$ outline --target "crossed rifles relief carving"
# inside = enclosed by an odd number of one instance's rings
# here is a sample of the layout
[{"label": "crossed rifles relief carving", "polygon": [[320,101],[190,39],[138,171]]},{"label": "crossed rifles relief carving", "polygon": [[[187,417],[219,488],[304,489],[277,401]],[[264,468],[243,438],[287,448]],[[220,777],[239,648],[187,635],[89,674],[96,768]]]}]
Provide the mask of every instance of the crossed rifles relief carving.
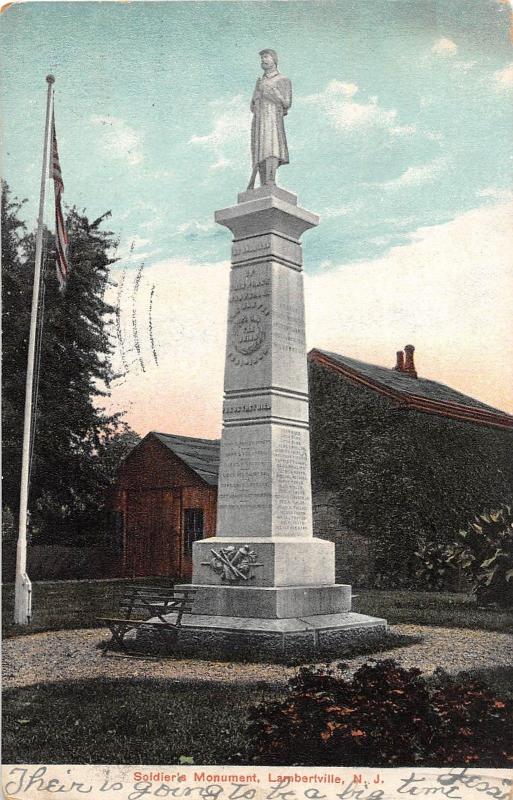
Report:
[{"label": "crossed rifles relief carving", "polygon": [[249,546],[245,545],[237,547],[231,545],[219,550],[211,549],[212,557],[209,562],[202,562],[203,565],[211,567],[216,573],[220,575],[222,581],[231,583],[247,581],[255,577],[253,568],[263,566],[263,564],[257,561],[257,554]]}]

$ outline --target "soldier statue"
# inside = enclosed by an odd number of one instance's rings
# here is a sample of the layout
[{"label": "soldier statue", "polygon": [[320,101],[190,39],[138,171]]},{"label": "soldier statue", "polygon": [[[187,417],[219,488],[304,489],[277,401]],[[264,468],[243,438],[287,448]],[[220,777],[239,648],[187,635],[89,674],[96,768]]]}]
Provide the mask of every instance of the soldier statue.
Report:
[{"label": "soldier statue", "polygon": [[290,163],[284,125],[284,120],[292,101],[292,90],[290,80],[278,72],[278,55],[273,49],[264,49],[259,53],[264,74],[257,80],[251,103],[253,117],[251,133],[251,146],[253,170],[248,188],[253,189],[257,172],[259,172],[261,186],[275,185],[276,170],[282,164]]}]

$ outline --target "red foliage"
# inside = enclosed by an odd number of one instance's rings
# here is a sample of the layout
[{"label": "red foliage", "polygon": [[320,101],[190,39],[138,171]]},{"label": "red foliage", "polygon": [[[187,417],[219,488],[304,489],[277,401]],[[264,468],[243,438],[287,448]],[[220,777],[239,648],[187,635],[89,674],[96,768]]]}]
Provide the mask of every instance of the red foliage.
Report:
[{"label": "red foliage", "polygon": [[461,683],[447,677],[430,686],[418,669],[404,669],[391,659],[363,665],[350,680],[343,677],[344,665],[340,665],[339,672],[302,668],[289,683],[288,695],[283,702],[264,703],[253,709],[250,716],[248,758],[253,763],[272,764],[390,766],[422,764],[427,766],[486,765],[492,767],[510,766],[513,762],[513,701],[496,697],[484,685],[471,680]]}]

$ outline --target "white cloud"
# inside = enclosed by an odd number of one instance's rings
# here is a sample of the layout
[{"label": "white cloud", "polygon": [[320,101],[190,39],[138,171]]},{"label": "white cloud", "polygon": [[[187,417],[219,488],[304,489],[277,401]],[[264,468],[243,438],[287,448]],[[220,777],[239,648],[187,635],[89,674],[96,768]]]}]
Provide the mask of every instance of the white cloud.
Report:
[{"label": "white cloud", "polygon": [[117,252],[116,256],[119,262],[128,262],[132,268],[153,259],[161,253],[161,248],[157,248],[153,250],[139,251],[131,253],[129,248],[125,247]]},{"label": "white cloud", "polygon": [[390,128],[390,133],[394,135],[411,135],[417,131],[417,127],[414,125],[406,125],[402,126],[398,125],[400,126],[395,126]]},{"label": "white cloud", "polygon": [[[410,341],[415,345],[419,375],[441,381],[500,408],[513,410],[511,387],[513,383],[513,346],[510,335],[513,282],[511,278],[513,202],[481,206],[442,225],[418,228],[407,245],[393,247],[385,256],[364,262],[338,264],[332,259],[324,264],[325,272],[306,277],[307,345],[324,348],[382,365],[394,365],[396,351]],[[128,409],[127,421],[143,434],[151,429],[208,437],[218,436],[220,431],[229,272],[229,262],[197,263],[169,258],[144,269],[136,291],[136,270],[126,271],[121,296],[120,330],[124,356],[131,370],[113,390],[112,407]],[[110,287],[108,301],[116,305],[120,287]],[[134,336],[133,307],[136,311],[138,351]],[[150,297],[154,285],[151,324],[153,346],[150,332]],[[123,269],[112,270],[112,277],[120,281]],[[118,343],[116,367],[121,367],[121,350]]]},{"label": "white cloud", "polygon": [[245,139],[247,139],[250,128],[250,113],[248,101],[240,95],[231,98],[214,100],[210,103],[213,113],[213,124],[211,132],[202,136],[195,135],[189,140],[189,144],[200,145],[205,147],[212,152],[216,160],[210,165],[210,170],[219,170],[232,165],[232,161],[226,154],[225,149],[229,149],[235,145],[239,153]]},{"label": "white cloud", "polygon": [[371,97],[368,102],[357,102],[352,98],[358,93],[358,88],[355,84],[332,80],[322,92],[300,98],[301,102],[321,107],[335,128],[344,133],[349,133],[371,127],[385,128],[396,133],[401,132],[401,127],[397,125],[397,110],[384,110],[379,106],[377,97]]},{"label": "white cloud", "polygon": [[[453,40],[446,38],[439,38],[431,48],[431,53],[441,57],[450,62],[452,68],[466,74],[478,64],[477,60],[464,61],[455,57],[459,50],[458,46]],[[432,58],[428,55],[425,55],[424,60]]]},{"label": "white cloud", "polygon": [[502,69],[497,71],[493,75],[494,83],[496,88],[500,90],[505,90],[513,88],[513,62],[508,65]]},{"label": "white cloud", "polygon": [[175,170],[165,169],[159,169],[150,174],[151,176],[156,179],[174,178],[176,174]]},{"label": "white cloud", "polygon": [[438,55],[447,56],[451,56],[455,55],[458,50],[458,47],[455,42],[450,39],[446,38],[441,38],[432,46],[432,51]]},{"label": "white cloud", "polygon": [[139,228],[143,229],[146,231],[153,231],[165,222],[165,219],[163,215],[158,215],[147,221],[139,223]]},{"label": "white cloud", "polygon": [[496,197],[499,190],[495,187],[488,187],[480,190],[475,194],[477,195],[475,196],[488,198],[489,197]]},{"label": "white cloud", "polygon": [[[139,227],[144,228],[151,229],[167,221],[167,217],[166,210],[150,202],[140,201],[134,206],[133,212],[135,212],[138,219],[143,220],[139,223]],[[149,219],[145,219],[145,217],[149,217]]]},{"label": "white cloud", "polygon": [[210,165],[209,170],[211,171],[215,171],[223,169],[232,165],[232,161],[220,155],[215,162]]},{"label": "white cloud", "polygon": [[147,258],[157,251],[147,251],[141,252],[142,248],[146,248],[151,243],[150,239],[141,237],[137,234],[124,239],[117,250],[117,258],[124,261],[129,260],[136,260],[139,262]]},{"label": "white cloud", "polygon": [[464,71],[462,72],[467,72],[474,68],[478,63],[477,61],[473,60],[468,62],[458,61],[454,62],[454,68]]},{"label": "white cloud", "polygon": [[358,92],[358,88],[357,84],[345,82],[333,81],[332,83],[337,85],[337,87],[341,94],[348,97],[352,97]]},{"label": "white cloud", "polygon": [[131,245],[135,251],[136,250],[137,250],[144,246],[145,246],[150,243],[150,239],[143,238],[137,235],[136,235],[132,237],[131,241]]},{"label": "white cloud", "polygon": [[402,231],[406,229],[410,230],[419,226],[424,217],[420,214],[415,215],[390,217],[383,219],[383,224],[393,231]]},{"label": "white cloud", "polygon": [[[151,429],[191,435],[217,436],[220,429],[228,289],[229,262],[197,263],[176,259],[167,259],[144,268],[136,288],[137,270],[112,269],[111,276],[118,286],[109,288],[108,302],[116,306],[119,297],[119,282],[123,280],[120,307],[120,338],[117,342],[115,367],[123,371],[125,362],[129,369],[128,373],[112,390],[111,407],[128,409],[126,420],[142,435]],[[155,362],[154,349],[159,363]],[[134,329],[134,307],[136,324]]]},{"label": "white cloud", "polygon": [[193,220],[180,224],[177,229],[181,233],[185,234],[189,233],[204,234],[209,232],[218,227],[213,219],[206,218],[205,220]]},{"label": "white cloud", "polygon": [[341,217],[348,216],[358,211],[363,207],[363,203],[360,201],[359,201],[345,205],[332,207],[329,207],[323,210],[321,215],[323,219],[336,218]]},{"label": "white cloud", "polygon": [[134,166],[139,164],[143,161],[142,144],[142,135],[127,125],[122,119],[115,117],[93,115],[91,119],[94,124],[100,127],[101,133],[101,144],[104,151],[109,157],[126,160],[129,165]]},{"label": "white cloud", "polygon": [[329,272],[306,277],[307,327],[308,347],[316,346],[386,366],[394,366],[396,351],[411,341],[416,347],[416,362],[420,375],[445,383],[494,406],[513,411],[513,344],[511,338],[511,310],[513,306],[513,281],[511,277],[513,206],[511,201],[474,209],[447,223],[417,229],[409,244],[392,248],[385,256],[371,261],[330,266]]},{"label": "white cloud", "polygon": [[446,166],[447,162],[446,158],[440,157],[422,165],[408,167],[401,175],[396,178],[381,184],[385,189],[397,189],[416,186],[431,183],[437,179],[443,171]]},{"label": "white cloud", "polygon": [[506,202],[513,199],[513,190],[492,186],[490,187],[486,187],[480,190],[476,194],[475,196],[496,202]]}]

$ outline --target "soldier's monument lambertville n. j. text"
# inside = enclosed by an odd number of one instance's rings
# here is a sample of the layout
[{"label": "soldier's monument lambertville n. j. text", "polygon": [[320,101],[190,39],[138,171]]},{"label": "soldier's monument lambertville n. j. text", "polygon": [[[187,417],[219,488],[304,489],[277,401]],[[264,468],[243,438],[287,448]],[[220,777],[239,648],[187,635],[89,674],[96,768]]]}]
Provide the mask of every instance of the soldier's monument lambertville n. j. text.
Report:
[{"label": "soldier's monument lambertville n. j. text", "polygon": [[[351,586],[335,584],[334,543],[312,537],[312,522],[307,368],[305,334],[301,235],[319,224],[319,217],[297,205],[297,196],[276,186],[276,171],[289,160],[284,120],[292,104],[291,81],[279,72],[277,52],[268,48],[260,52],[263,75],[258,78],[251,102],[253,116],[251,134],[252,172],[247,190],[239,194],[237,205],[217,211],[214,219],[233,233],[224,388],[223,425],[219,473],[217,536],[194,543],[192,585],[197,591],[192,615],[184,617],[180,638],[184,645],[198,650],[214,646],[229,654],[239,652],[270,658],[296,654],[335,651],[349,641],[381,636],[387,622],[351,612]],[[255,188],[257,174],[261,185]]]}]

